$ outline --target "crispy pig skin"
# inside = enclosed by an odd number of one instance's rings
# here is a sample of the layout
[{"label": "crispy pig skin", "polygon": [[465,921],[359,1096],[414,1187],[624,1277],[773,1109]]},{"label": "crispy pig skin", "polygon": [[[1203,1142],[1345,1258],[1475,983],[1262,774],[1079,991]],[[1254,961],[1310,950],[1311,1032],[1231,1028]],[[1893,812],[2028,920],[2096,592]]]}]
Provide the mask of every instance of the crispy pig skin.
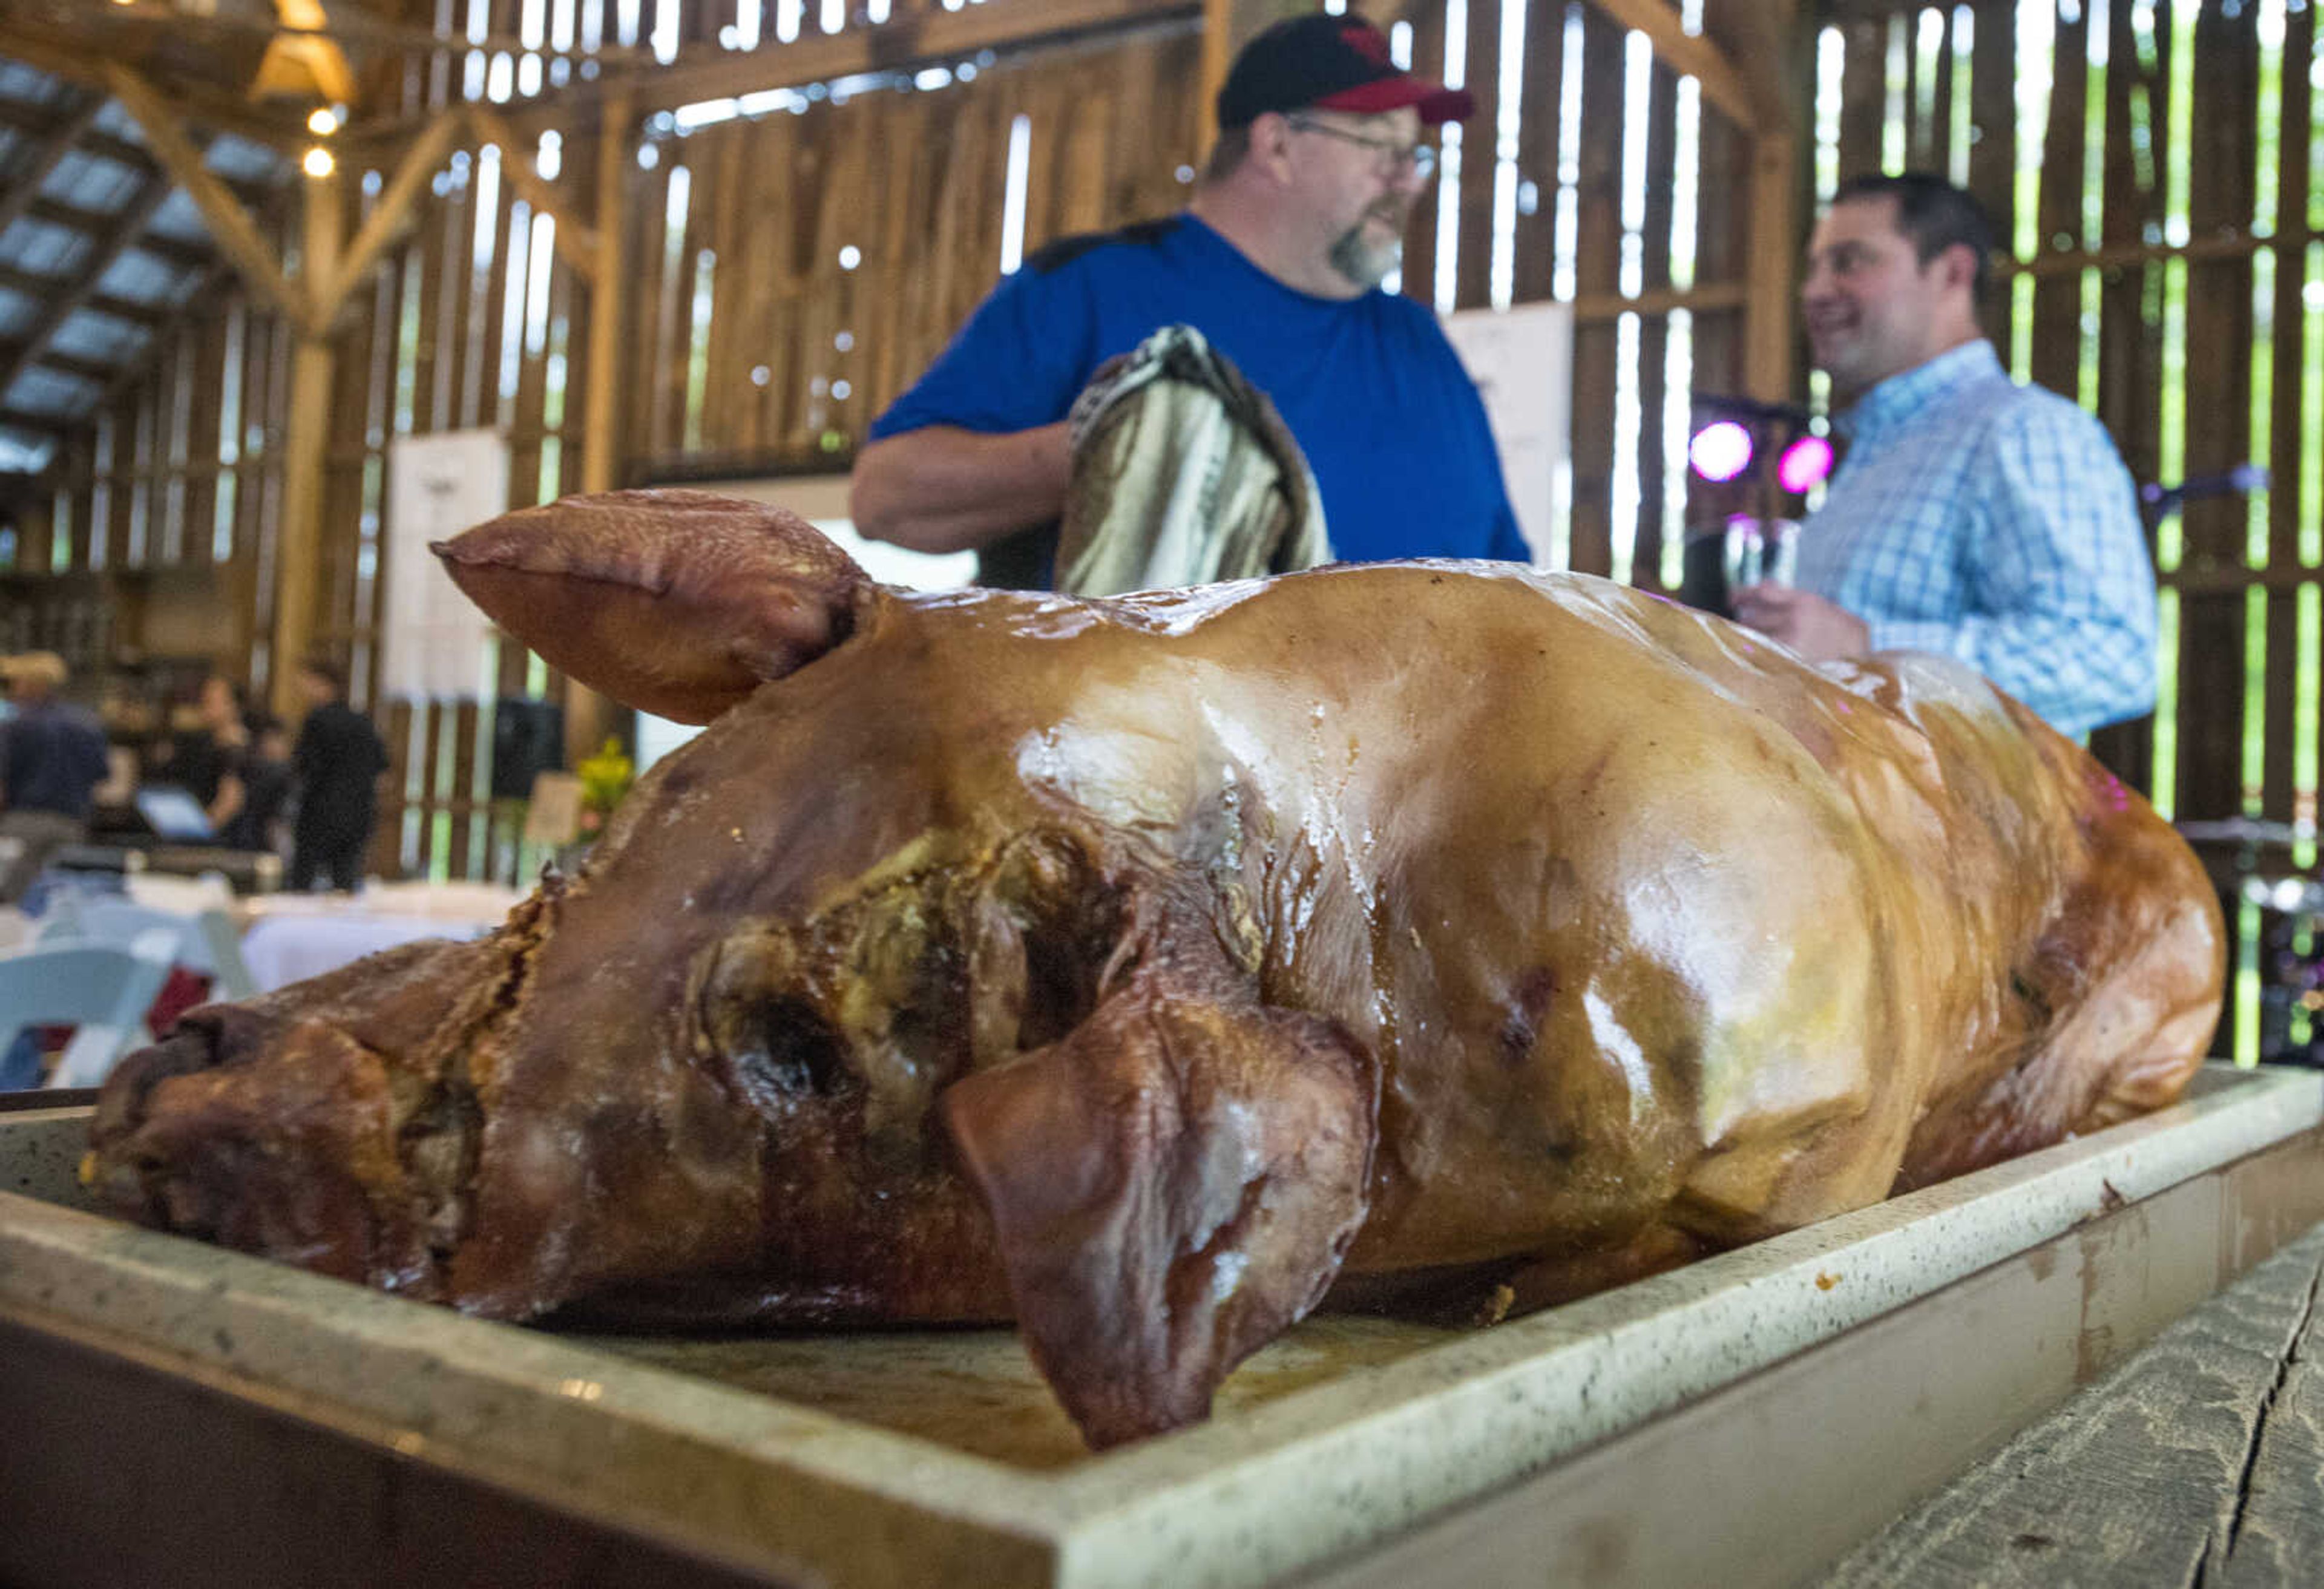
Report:
[{"label": "crispy pig skin", "polygon": [[918,595],[875,586],[813,530],[781,511],[644,491],[557,504],[483,526],[444,549],[448,567],[493,615],[584,681],[712,724],[641,781],[580,874],[543,888],[488,940],[401,951],[248,1004],[200,1009],[107,1083],[93,1136],[97,1186],[118,1209],[149,1222],[499,1318],[627,1303],[655,1318],[807,1325],[1010,1318],[1093,1444],[1110,1445],[1199,1419],[1220,1378],[1342,1281],[1382,1293],[1480,1274],[1536,1303],[1818,1219],[2167,1104],[2198,1067],[2220,1008],[2223,925],[2201,867],[2148,806],[2073,745],[1955,664],[1902,655],[1819,671],[1749,632],[1606,582],[1492,565],[1385,564],[1095,602],[985,590]]}]

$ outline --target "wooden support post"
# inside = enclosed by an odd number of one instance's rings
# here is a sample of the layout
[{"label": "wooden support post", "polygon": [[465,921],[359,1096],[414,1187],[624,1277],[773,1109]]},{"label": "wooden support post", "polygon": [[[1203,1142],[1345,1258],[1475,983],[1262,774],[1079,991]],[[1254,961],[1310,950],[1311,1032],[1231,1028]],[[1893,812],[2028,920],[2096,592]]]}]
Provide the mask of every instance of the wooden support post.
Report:
[{"label": "wooden support post", "polygon": [[1734,64],[1753,115],[1754,146],[1750,181],[1751,232],[1746,274],[1744,374],[1747,392],[1764,400],[1786,400],[1794,394],[1797,339],[1797,273],[1802,239],[1803,201],[1808,190],[1802,161],[1803,126],[1799,62],[1803,44],[1798,0],[1739,0],[1737,5],[1715,10],[1715,37],[1723,57]]},{"label": "wooden support post", "polygon": [[464,127],[466,115],[456,108],[442,115],[413,142],[348,249],[342,265],[327,278],[315,272],[310,263],[304,271],[318,328],[327,327],[354,289],[357,287],[412,214],[419,194],[447,157]]},{"label": "wooden support post", "polygon": [[[536,173],[532,146],[492,109],[471,106],[467,113],[480,138],[502,148],[501,176],[536,214],[547,214],[556,221],[551,245],[568,265],[586,279],[593,275],[597,268],[598,240],[591,228],[573,218],[568,207],[561,205],[554,189]],[[628,99],[626,89],[607,102],[605,125],[613,125],[615,114]],[[601,209],[600,225],[607,224]]]},{"label": "wooden support post", "polygon": [[[336,360],[326,326],[311,324],[300,326],[294,349],[285,444],[283,509],[277,537],[272,644],[269,661],[270,693],[277,713],[290,721],[303,715],[303,703],[298,698],[296,671],[317,629],[325,473]],[[337,271],[342,225],[342,180],[336,170],[327,176],[305,178],[301,279],[327,283]]]},{"label": "wooden support post", "polygon": [[595,256],[589,315],[582,477],[585,489],[595,492],[614,489],[620,484],[621,463],[617,433],[617,369],[627,285],[625,255],[626,230],[622,218],[633,157],[634,115],[632,96],[624,89],[608,98],[600,128],[596,169]]},{"label": "wooden support post", "polygon": [[[623,88],[608,96],[600,124],[590,293],[581,478],[585,491],[617,490],[622,482],[622,457],[618,427],[619,360],[627,295],[625,203],[634,157],[635,115],[632,95]],[[568,767],[594,751],[604,739],[613,711],[607,699],[568,680],[566,705],[566,749]],[[567,229],[562,224],[557,230],[561,242]]]},{"label": "wooden support post", "polygon": [[1695,78],[1703,99],[1748,133],[1758,130],[1762,114],[1744,77],[1709,37],[1684,32],[1680,14],[1665,0],[1591,0],[1592,5],[1614,22],[1646,35],[1655,55],[1674,72]]},{"label": "wooden support post", "polygon": [[1748,263],[1745,320],[1745,384],[1748,394],[1764,401],[1785,401],[1792,396],[1797,319],[1796,285],[1800,222],[1796,139],[1791,133],[1762,129],[1754,147],[1751,182],[1751,242]]}]

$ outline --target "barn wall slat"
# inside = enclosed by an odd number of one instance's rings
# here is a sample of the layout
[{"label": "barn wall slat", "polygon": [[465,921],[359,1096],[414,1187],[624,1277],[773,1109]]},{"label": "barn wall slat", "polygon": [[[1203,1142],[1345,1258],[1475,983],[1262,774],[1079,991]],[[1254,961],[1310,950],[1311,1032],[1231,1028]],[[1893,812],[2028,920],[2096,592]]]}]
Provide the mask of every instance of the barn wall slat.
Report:
[{"label": "barn wall slat", "polygon": [[[2267,460],[2273,483],[2268,498],[2268,568],[2272,574],[2301,566],[2303,528],[2302,469],[2308,449],[2324,445],[2324,439],[2306,433],[2305,405],[2310,397],[2305,354],[2308,250],[2292,247],[2273,254]],[[2294,755],[2299,689],[2299,591],[2275,588],[2268,595],[2266,752],[2262,814],[2279,822],[2315,816],[2313,790],[2303,802]],[[2277,188],[2274,210],[2277,230],[2300,229],[2312,199],[2311,142],[2297,132],[2313,126],[2313,96],[2310,74],[2288,64],[2313,59],[2316,8],[2308,6],[2286,15],[2280,94]]]},{"label": "barn wall slat", "polygon": [[[1571,445],[1572,494],[1570,560],[1574,570],[1609,574],[1613,565],[1611,505],[1618,330],[1609,321],[1575,327]],[[1617,140],[1583,137],[1579,153],[1575,291],[1579,297],[1613,294],[1618,287],[1620,249],[1621,152]],[[1582,15],[1582,124],[1620,124],[1626,98],[1623,63],[1625,32],[1593,10]]]},{"label": "barn wall slat", "polygon": [[[1637,503],[1631,582],[1651,591],[1663,589],[1661,568],[1665,542],[1683,536],[1684,526],[1666,524],[1665,406],[1671,323],[1668,315],[1641,315],[1637,326],[1638,420],[1635,486]],[[1639,240],[1641,290],[1649,293],[1668,289],[1672,283],[1672,238],[1674,207],[1677,78],[1659,61],[1649,69],[1645,159],[1645,192]]]},{"label": "barn wall slat", "polygon": [[[2189,592],[2182,597],[2180,699],[2208,708],[2186,713],[2179,726],[2177,785],[2180,810],[2190,817],[2216,818],[2242,813],[2246,597],[2239,591]],[[2255,11],[2230,18],[2222,7],[2205,5],[2195,18],[2188,219],[2197,235],[2249,226],[2255,176],[2253,139],[2256,91]],[[2208,368],[2207,391],[2185,400],[2185,466],[2190,474],[2219,473],[2247,457],[2250,435],[2252,267],[2248,258],[2199,262],[2187,268],[2186,345]],[[2197,569],[2242,566],[2245,562],[2246,523],[2244,503],[2235,497],[2190,502],[2185,515],[2186,565]]]}]

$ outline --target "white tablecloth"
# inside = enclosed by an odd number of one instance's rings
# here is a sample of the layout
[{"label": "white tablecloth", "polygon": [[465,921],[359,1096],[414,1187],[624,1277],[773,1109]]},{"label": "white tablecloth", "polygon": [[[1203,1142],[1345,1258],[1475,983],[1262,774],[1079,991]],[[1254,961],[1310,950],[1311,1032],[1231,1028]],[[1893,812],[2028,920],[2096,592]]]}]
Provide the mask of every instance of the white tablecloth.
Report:
[{"label": "white tablecloth", "polygon": [[242,901],[240,913],[248,922],[241,944],[243,958],[259,991],[264,992],[332,970],[363,957],[401,944],[429,938],[473,939],[493,930],[525,896],[514,890],[485,885],[382,885],[357,896],[272,895]]}]

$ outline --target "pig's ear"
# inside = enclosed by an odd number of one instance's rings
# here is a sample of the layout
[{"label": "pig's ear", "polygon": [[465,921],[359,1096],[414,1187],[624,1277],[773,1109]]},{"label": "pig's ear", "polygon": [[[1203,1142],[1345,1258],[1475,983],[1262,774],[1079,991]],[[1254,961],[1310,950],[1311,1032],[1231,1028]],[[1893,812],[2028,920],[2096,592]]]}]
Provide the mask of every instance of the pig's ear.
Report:
[{"label": "pig's ear", "polygon": [[582,683],[629,705],[680,721],[705,723],[743,699],[761,684],[800,667],[845,638],[869,578],[845,553],[797,516],[770,505],[688,491],[634,491],[572,497],[505,515],[432,547],[456,583],[503,629]]},{"label": "pig's ear", "polygon": [[954,1084],[941,1102],[954,1144],[992,1216],[1020,1328],[1035,1362],[1094,1448],[1167,1430],[1205,1417],[1215,1388],[1242,1359],[1303,1316],[1323,1297],[1364,1217],[1376,1126],[1377,1075],[1369,1056],[1336,1024],[1253,1004],[1232,1008],[1134,987],[1114,997],[1057,1043]]}]

